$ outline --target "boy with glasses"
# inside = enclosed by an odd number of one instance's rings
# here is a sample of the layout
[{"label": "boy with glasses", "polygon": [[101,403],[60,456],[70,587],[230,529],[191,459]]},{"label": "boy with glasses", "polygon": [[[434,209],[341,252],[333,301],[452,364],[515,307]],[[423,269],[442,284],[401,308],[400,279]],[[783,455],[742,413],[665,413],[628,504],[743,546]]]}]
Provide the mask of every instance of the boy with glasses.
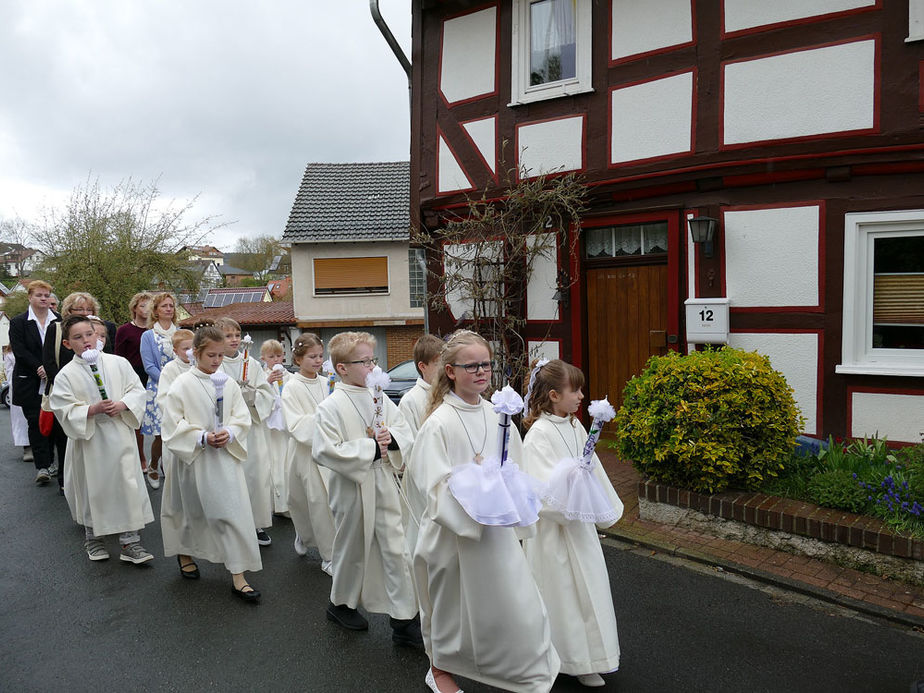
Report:
[{"label": "boy with glasses", "polygon": [[331,395],[318,404],[312,452],[317,463],[330,469],[329,496],[335,529],[332,556],[333,580],[327,618],[348,630],[366,630],[369,622],[357,611],[360,604],[369,612],[388,613],[396,644],[422,647],[417,604],[406,557],[399,493],[394,474],[403,467],[402,452],[409,450],[414,437],[402,414],[388,398],[384,398],[384,427],[373,433],[373,396],[364,383],[378,361],[374,356],[375,338],[366,332],[344,332],[333,337],[329,344],[330,358],[340,379]]}]

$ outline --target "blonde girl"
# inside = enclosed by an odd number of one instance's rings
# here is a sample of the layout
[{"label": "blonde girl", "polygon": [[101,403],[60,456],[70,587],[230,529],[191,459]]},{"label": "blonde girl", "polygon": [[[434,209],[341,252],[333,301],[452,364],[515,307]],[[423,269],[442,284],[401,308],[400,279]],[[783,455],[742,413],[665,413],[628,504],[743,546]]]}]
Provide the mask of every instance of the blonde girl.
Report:
[{"label": "blonde girl", "polygon": [[312,440],[315,429],[315,417],[318,405],[329,395],[328,380],[317,375],[324,360],[324,346],[318,335],[307,333],[300,336],[293,345],[293,360],[300,369],[286,382],[282,395],[282,407],[288,432],[293,438],[292,460],[288,481],[288,506],[291,519],[296,530],[295,551],[302,556],[306,554],[309,546],[316,546],[321,557],[321,569],[332,575],[331,567],[334,526],[328,494],[329,470],[318,466],[312,456]]},{"label": "blonde girl", "polygon": [[159,465],[161,454],[161,415],[156,400],[161,371],[166,364],[174,358],[172,338],[176,330],[176,300],[172,293],[162,292],[155,295],[151,301],[148,320],[148,330],[142,335],[140,345],[141,358],[148,377],[146,387],[148,398],[140,430],[143,435],[154,436],[148,467],[146,471],[147,480],[152,489],[158,489],[160,485],[160,474]]},{"label": "blonde girl", "polygon": [[224,334],[213,327],[204,327],[196,333],[193,343],[195,366],[178,376],[161,400],[163,411],[163,441],[176,458],[170,473],[170,485],[180,491],[171,500],[170,515],[161,514],[165,556],[176,555],[181,576],[186,579],[199,579],[200,573],[196,558],[224,564],[232,578],[232,591],[236,597],[249,602],[257,601],[261,594],[249,585],[244,572],[261,570],[262,564],[252,520],[252,513],[243,467],[247,454],[244,444],[251,424],[250,414],[236,382],[229,377],[224,384],[222,404],[218,405],[218,391],[211,377],[221,368],[225,350]]},{"label": "blonde girl", "polygon": [[277,340],[272,339],[262,342],[260,354],[267,380],[274,392],[275,398],[272,411],[264,426],[270,462],[270,475],[272,487],[272,510],[275,515],[288,515],[288,478],[292,452],[291,437],[286,429],[285,423],[281,408],[281,399],[283,391],[292,375],[283,367],[284,353],[283,345]]},{"label": "blonde girl", "polygon": [[[424,680],[434,693],[455,693],[458,689],[451,674],[467,677],[504,690],[533,693],[550,691],[559,669],[559,660],[551,643],[548,616],[519,544],[533,529],[482,525],[470,517],[450,492],[448,481],[454,467],[499,456],[497,430],[499,417],[482,395],[490,384],[493,367],[491,348],[484,338],[472,331],[460,331],[451,337],[441,355],[441,368],[432,387],[429,414],[420,428],[406,474],[410,476],[415,492],[425,499],[414,559],[414,571],[421,609],[422,633],[431,664]],[[511,430],[509,443],[510,459],[522,459],[522,444],[516,429]]]},{"label": "blonde girl", "polygon": [[[549,613],[553,643],[562,661],[561,672],[575,677],[582,685],[595,687],[606,685],[601,674],[618,670],[620,654],[615,616],[606,566],[595,524],[577,519],[570,519],[559,511],[545,506],[540,514],[536,535],[524,542],[527,559]],[[583,399],[584,375],[578,368],[557,359],[538,363],[533,370],[524,425],[529,426],[524,442],[524,469],[540,481],[548,481],[556,467],[562,460],[580,458],[588,434],[575,416]],[[621,514],[622,504],[594,454],[594,476],[613,507]]]}]

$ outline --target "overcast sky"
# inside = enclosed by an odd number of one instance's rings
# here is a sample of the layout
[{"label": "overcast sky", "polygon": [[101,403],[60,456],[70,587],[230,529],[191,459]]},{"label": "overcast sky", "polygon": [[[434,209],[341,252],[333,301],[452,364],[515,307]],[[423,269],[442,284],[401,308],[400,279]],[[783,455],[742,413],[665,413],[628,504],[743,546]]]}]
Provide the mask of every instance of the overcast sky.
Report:
[{"label": "overcast sky", "polygon": [[[162,198],[184,200],[200,195],[190,218],[220,215],[220,220],[235,223],[211,239],[216,246],[230,251],[239,235],[281,234],[307,162],[393,161],[409,159],[408,89],[405,75],[372,20],[366,0],[4,0],[0,4],[0,218],[38,219],[43,208],[63,205],[73,188],[93,176],[107,189],[128,176],[148,183],[159,177]],[[410,0],[380,0],[381,12],[409,56]]]}]

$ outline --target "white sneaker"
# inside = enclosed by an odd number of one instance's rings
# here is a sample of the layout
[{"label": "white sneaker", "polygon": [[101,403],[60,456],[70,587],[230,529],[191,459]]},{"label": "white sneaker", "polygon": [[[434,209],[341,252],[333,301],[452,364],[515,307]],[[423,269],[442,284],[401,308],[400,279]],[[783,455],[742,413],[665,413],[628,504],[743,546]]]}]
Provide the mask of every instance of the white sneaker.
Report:
[{"label": "white sneaker", "polygon": [[294,545],[295,552],[300,556],[305,556],[308,551],[308,546],[304,545],[299,536],[296,534]]},{"label": "white sneaker", "polygon": [[322,571],[326,573],[330,576],[333,577],[332,565],[332,561],[322,560],[321,567]]},{"label": "white sneaker", "polygon": [[58,464],[57,462],[53,462],[48,468],[48,472],[50,476],[57,476],[59,469]]},{"label": "white sneaker", "polygon": [[47,468],[43,468],[36,471],[35,483],[38,485],[44,485],[48,483],[50,479],[50,475]]},{"label": "white sneaker", "polygon": [[144,549],[140,542],[135,542],[122,547],[120,555],[120,560],[136,564],[141,564],[154,559],[153,555]]},{"label": "white sneaker", "polygon": [[96,561],[107,560],[110,556],[102,541],[97,538],[85,540],[85,549],[91,561]]},{"label": "white sneaker", "polygon": [[605,685],[604,679],[597,673],[578,675],[577,678],[578,682],[587,687],[601,687]]}]

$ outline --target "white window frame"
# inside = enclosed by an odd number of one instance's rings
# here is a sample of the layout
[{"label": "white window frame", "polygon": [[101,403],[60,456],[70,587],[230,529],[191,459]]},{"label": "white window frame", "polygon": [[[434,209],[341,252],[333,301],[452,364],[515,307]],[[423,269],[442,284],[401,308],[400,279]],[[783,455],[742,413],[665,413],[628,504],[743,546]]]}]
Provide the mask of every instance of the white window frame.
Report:
[{"label": "white window frame", "polygon": [[529,80],[530,58],[530,28],[529,23],[530,5],[537,0],[514,0],[512,22],[511,77],[511,102],[508,106],[519,105],[576,94],[593,92],[591,85],[592,72],[591,59],[592,27],[592,7],[591,0],[577,0],[575,6],[576,74],[574,78],[538,85],[531,86]]},{"label": "white window frame", "polygon": [[842,348],[842,363],[835,367],[838,374],[862,374],[924,377],[924,349],[894,349],[872,348],[873,270],[873,246],[876,238],[889,238],[924,235],[924,210],[904,210],[845,214],[844,294]]}]

